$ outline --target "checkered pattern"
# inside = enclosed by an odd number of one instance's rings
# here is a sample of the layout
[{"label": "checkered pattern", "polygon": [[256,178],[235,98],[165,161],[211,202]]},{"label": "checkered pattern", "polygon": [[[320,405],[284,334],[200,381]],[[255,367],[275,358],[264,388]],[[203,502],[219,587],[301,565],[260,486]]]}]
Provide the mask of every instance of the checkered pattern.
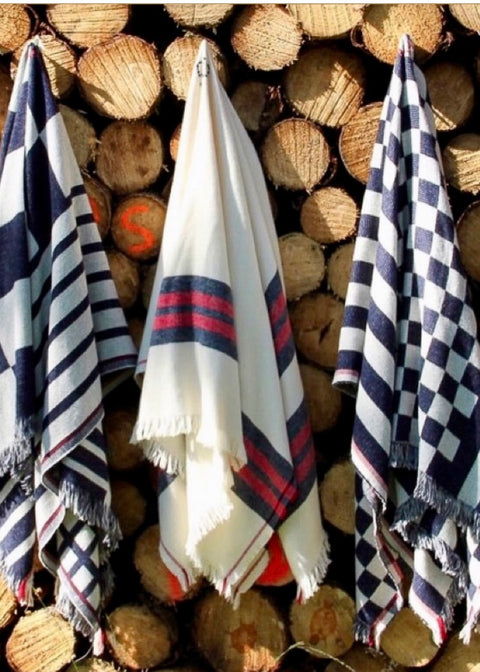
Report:
[{"label": "checkered pattern", "polygon": [[0,323],[0,412],[0,568],[22,604],[32,601],[32,571],[35,548],[43,565],[56,577],[57,608],[80,630],[95,641],[95,650],[100,650],[100,611],[108,576],[107,555],[119,537],[118,525],[110,509],[110,488],[101,423],[103,414],[101,376],[135,367],[136,355],[109,271],[108,264],[63,121],[52,96],[38,43],[32,42],[23,50],[14,85],[0,153],[0,311],[3,317]]},{"label": "checkered pattern", "polygon": [[[428,102],[425,79],[414,62],[411,38],[403,36],[383,108],[362,209],[339,346],[334,385],[357,396],[351,455],[364,485],[357,507],[357,592],[361,639],[378,642],[382,631],[403,602],[401,562],[412,560],[403,543],[413,551],[413,578],[408,601],[430,627],[436,642],[442,642],[451,623],[453,606],[465,595],[469,581],[469,617],[463,633],[467,640],[478,615],[478,573],[475,562],[480,531],[478,465],[480,353],[476,338],[476,324],[460,259],[431,108]],[[471,541],[470,562],[462,550],[462,536],[466,529]]]}]

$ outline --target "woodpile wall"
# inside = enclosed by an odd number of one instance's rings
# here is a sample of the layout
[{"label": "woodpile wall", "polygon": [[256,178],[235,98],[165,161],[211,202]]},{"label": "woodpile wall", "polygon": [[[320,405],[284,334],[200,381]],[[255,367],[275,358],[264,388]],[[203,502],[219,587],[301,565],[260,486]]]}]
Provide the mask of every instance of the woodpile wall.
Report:
[{"label": "woodpile wall", "polygon": [[140,341],[161,239],[187,87],[200,39],[210,40],[219,75],[256,146],[267,180],[280,243],[291,315],[318,458],[319,494],[332,548],[332,563],[324,586],[306,606],[297,605],[288,567],[277,567],[275,573],[249,591],[236,612],[203,583],[185,595],[159,560],[156,503],[151,474],[138,448],[129,444],[140,392],[131,380],[107,398],[105,424],[115,508],[125,537],[113,559],[117,582],[107,615],[108,646],[103,660],[92,661],[87,643],[51,610],[53,585],[40,566],[36,576],[36,607],[26,613],[6,588],[0,585],[0,670],[20,672],[105,672],[122,669],[242,672],[268,672],[274,669],[372,672],[421,668],[435,672],[479,670],[480,634],[466,648],[454,635],[440,652],[411,611],[404,609],[383,637],[381,654],[354,643],[353,471],[348,456],[353,405],[330,387],[360,205],[381,107],[400,35],[408,31],[416,45],[418,61],[427,76],[464,263],[476,297],[480,273],[480,14],[479,5],[393,4],[315,4],[269,5],[193,4],[86,4],[0,5],[0,125],[2,129],[13,78],[23,42],[36,33],[43,42],[52,89],[59,101],[105,246],[115,282],[135,340]]}]

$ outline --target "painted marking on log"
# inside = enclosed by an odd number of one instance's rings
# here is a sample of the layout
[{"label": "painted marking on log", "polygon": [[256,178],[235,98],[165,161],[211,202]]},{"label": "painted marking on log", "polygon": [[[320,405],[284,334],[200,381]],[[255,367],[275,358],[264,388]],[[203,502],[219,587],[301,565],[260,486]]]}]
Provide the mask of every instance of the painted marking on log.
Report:
[{"label": "painted marking on log", "polygon": [[92,196],[89,195],[88,197],[94,221],[98,224],[100,223],[101,217],[100,212],[100,208],[97,199]]},{"label": "painted marking on log", "polygon": [[138,224],[130,220],[137,214],[145,213],[149,211],[149,207],[144,204],[135,204],[126,209],[120,216],[120,223],[123,228],[139,236],[143,239],[142,242],[131,244],[126,249],[128,253],[134,256],[148,251],[157,245],[154,233],[144,226]]}]

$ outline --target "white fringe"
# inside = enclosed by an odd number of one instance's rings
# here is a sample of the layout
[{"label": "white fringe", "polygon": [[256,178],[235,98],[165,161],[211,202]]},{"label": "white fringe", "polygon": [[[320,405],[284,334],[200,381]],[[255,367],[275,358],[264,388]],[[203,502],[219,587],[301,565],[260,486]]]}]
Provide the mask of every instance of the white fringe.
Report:
[{"label": "white fringe", "polygon": [[[35,435],[35,421],[33,417],[26,420],[19,421],[16,426],[13,438],[5,445],[0,448],[0,476],[10,473],[14,476],[21,474],[23,465],[28,459],[32,457],[32,442]],[[4,399],[3,403],[7,403]]]},{"label": "white fringe", "polygon": [[168,439],[189,435],[195,439],[198,444],[207,449],[228,455],[232,468],[238,471],[246,462],[246,457],[243,436],[237,437],[226,436],[219,432],[204,437],[202,419],[198,416],[186,416],[166,417],[148,420],[137,420],[134,426],[130,440],[131,444],[141,444],[146,458],[156,466],[170,473],[183,474],[185,469],[182,457],[171,451],[168,445]]},{"label": "white fringe", "polygon": [[63,483],[59,491],[58,495],[65,508],[70,509],[75,516],[91,526],[96,528],[104,533],[104,537],[101,541],[101,546],[107,554],[117,548],[122,536],[118,520],[110,506],[101,500],[96,500],[90,496],[90,494],[75,488],[69,483],[67,484]]},{"label": "white fringe", "polygon": [[297,592],[296,599],[301,605],[311,598],[316,592],[324,580],[326,573],[331,561],[329,556],[330,548],[327,535],[326,534],[316,563],[310,572],[301,579],[297,579]]}]

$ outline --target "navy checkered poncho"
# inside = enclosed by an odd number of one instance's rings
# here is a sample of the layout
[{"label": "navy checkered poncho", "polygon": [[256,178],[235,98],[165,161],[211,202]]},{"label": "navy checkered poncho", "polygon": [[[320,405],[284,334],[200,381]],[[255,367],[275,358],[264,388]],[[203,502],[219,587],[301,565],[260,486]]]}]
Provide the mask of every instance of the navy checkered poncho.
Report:
[{"label": "navy checkered poncho", "polygon": [[468,297],[467,282],[461,263],[424,76],[414,62],[413,43],[403,36],[383,109],[362,208],[334,381],[334,385],[357,396],[351,455],[357,470],[356,575],[358,617],[357,637],[376,645],[385,626],[404,604],[405,578],[409,575],[408,603],[429,626],[437,643],[442,642],[452,622],[454,606],[467,595],[467,617],[463,635],[467,641],[480,609],[480,541],[479,432],[480,352],[476,337],[476,322]]}]

